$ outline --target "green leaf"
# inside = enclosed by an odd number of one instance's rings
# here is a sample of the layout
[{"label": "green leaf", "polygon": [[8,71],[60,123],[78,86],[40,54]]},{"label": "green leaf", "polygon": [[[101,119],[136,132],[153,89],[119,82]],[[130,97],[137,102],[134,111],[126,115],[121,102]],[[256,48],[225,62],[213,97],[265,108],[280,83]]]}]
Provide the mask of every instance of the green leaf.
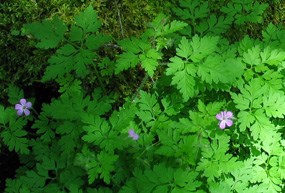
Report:
[{"label": "green leaf", "polygon": [[[83,114],[81,117],[83,123],[88,124],[88,125],[83,127],[84,130],[87,131],[87,134],[82,137],[83,140],[89,143],[93,143],[100,144],[101,142],[101,135],[109,131],[110,128],[108,124],[104,120],[99,118],[100,117],[90,115],[88,114]],[[102,131],[104,132],[101,132]]]},{"label": "green leaf", "polygon": [[57,53],[61,55],[70,57],[75,53],[78,51],[70,44],[67,44],[63,46],[57,50]]},{"label": "green leaf", "polygon": [[189,40],[188,40],[183,36],[181,40],[179,46],[178,44],[178,48],[176,48],[176,52],[178,56],[182,57],[188,60],[192,53],[192,48]]},{"label": "green leaf", "polygon": [[81,49],[79,53],[77,53],[73,59],[74,63],[73,69],[74,68],[78,77],[83,77],[87,75],[88,73],[87,65],[93,64],[93,60],[96,56],[96,54],[90,50],[85,50]]},{"label": "green leaf", "polygon": [[[249,182],[251,177],[250,178],[250,173],[251,175],[253,165],[252,165],[253,160],[251,157],[250,159],[243,161],[240,167],[233,171],[232,173],[234,181],[232,188],[233,188],[238,192],[246,192],[251,193],[247,191],[248,189]],[[253,187],[249,187],[252,189],[253,189]]]},{"label": "green leaf", "polygon": [[111,189],[103,187],[101,187],[97,189],[89,188],[87,188],[87,193],[112,193],[113,191]]},{"label": "green leaf", "polygon": [[260,139],[261,141],[266,140],[267,140],[267,137],[270,136],[270,132],[274,132],[275,128],[273,124],[270,121],[265,115],[263,109],[258,109],[254,114],[256,121],[250,128],[251,132],[251,134],[254,140]]},{"label": "green leaf", "polygon": [[145,55],[140,55],[139,58],[140,58],[142,67],[143,67],[150,77],[152,77],[154,73],[155,70],[159,64],[157,60],[160,59],[161,59],[161,53],[153,49],[151,49],[147,51]]},{"label": "green leaf", "polygon": [[212,53],[216,50],[219,39],[219,37],[215,36],[209,36],[201,37],[201,38],[196,35],[192,38],[191,44],[193,52],[192,53],[190,57],[193,62],[199,62],[204,58],[211,54]]},{"label": "green leaf", "polygon": [[217,17],[217,16],[212,14],[209,19],[205,20],[202,21],[199,25],[195,26],[195,30],[201,34],[219,35],[226,32],[230,27],[231,24],[234,18],[221,16]]},{"label": "green leaf", "polygon": [[280,133],[276,133],[275,130],[273,132],[269,132],[268,135],[268,137],[264,140],[262,142],[262,149],[268,153],[268,154],[273,155],[278,155],[276,156],[284,155],[283,150],[283,148],[281,144],[280,143],[281,139],[281,135]]},{"label": "green leaf", "polygon": [[187,69],[185,69],[181,71],[176,73],[172,79],[172,80],[171,84],[176,84],[179,90],[183,97],[184,101],[188,101],[191,97],[195,96],[195,95],[197,92],[195,88],[195,81],[193,77],[189,74]]},{"label": "green leaf", "polygon": [[111,174],[111,172],[115,170],[115,165],[113,164],[117,161],[118,157],[117,155],[113,155],[102,152],[97,156],[97,157],[100,164],[100,169],[101,171],[100,178],[104,180],[105,183],[110,184]]},{"label": "green leaf", "polygon": [[44,111],[46,116],[59,120],[66,120],[66,119],[71,121],[74,120],[80,120],[80,115],[85,112],[85,110],[90,102],[90,98],[89,97],[83,98],[83,93],[79,92],[72,92],[74,93],[66,94],[62,95],[58,100],[54,100],[48,105],[44,105],[43,107],[43,111]]},{"label": "green leaf", "polygon": [[252,66],[262,65],[261,64],[261,60],[259,55],[261,51],[262,50],[258,47],[260,46],[256,46],[250,49],[246,52],[244,52],[243,57],[243,61],[248,64]]},{"label": "green leaf", "polygon": [[217,102],[209,103],[206,105],[200,100],[198,100],[198,108],[201,113],[202,117],[207,117],[207,119],[210,118],[206,116],[211,116],[209,117],[216,115],[219,111],[220,113],[220,111],[225,104],[223,103],[225,102]]},{"label": "green leaf", "polygon": [[136,111],[137,113],[137,109],[135,105],[133,104],[127,103],[126,105],[122,107],[119,111],[113,111],[112,115],[111,115],[110,119],[109,119],[112,126],[112,130],[122,131],[123,130],[128,127],[131,121],[133,121],[133,120],[135,116]]},{"label": "green leaf", "polygon": [[83,191],[84,190],[80,189],[79,185],[73,184],[71,184],[68,189],[70,192],[71,193],[83,193]]},{"label": "green leaf", "polygon": [[245,35],[245,36],[239,43],[238,47],[238,51],[240,55],[244,55],[242,54],[249,51],[247,50],[253,49],[254,46],[256,49],[255,44],[258,44],[255,42],[257,41],[251,38],[247,35]]},{"label": "green leaf", "polygon": [[[48,178],[48,172],[49,168],[51,170],[55,169],[55,164],[53,160],[47,161],[48,160],[44,160],[43,163],[37,164],[35,170],[30,170],[26,171],[26,175],[24,177],[24,182],[28,184],[33,187],[39,188],[43,188],[45,186],[45,182]],[[45,157],[45,159],[48,159],[48,157]]]},{"label": "green leaf", "polygon": [[177,127],[182,129],[183,133],[194,133],[200,130],[204,123],[202,122],[204,121],[203,118],[200,113],[194,112],[189,112],[190,115],[189,115],[192,121],[188,120],[190,119],[183,118],[179,119],[179,123],[178,123]]},{"label": "green leaf", "polygon": [[[81,48],[76,44],[66,44],[57,50],[56,54],[51,57],[48,61],[49,65],[46,69],[45,73],[41,81],[46,81],[64,77],[64,75],[69,74],[73,71],[77,72],[76,73],[77,77],[82,77],[86,76],[89,72],[87,66],[92,64],[97,55],[95,51],[106,42],[110,41],[111,38],[108,36],[89,34],[85,33],[93,33],[97,31],[100,26],[100,22],[97,18],[96,14],[91,6],[78,15],[75,18],[76,25],[71,25],[69,40],[75,42],[80,42]],[[58,42],[62,40],[64,32],[66,31],[66,26],[64,31],[59,31],[62,35],[55,34],[56,37],[51,36],[54,40],[59,39],[53,47],[57,46]],[[37,28],[43,28],[45,27],[38,24]],[[48,34],[50,37],[50,31],[46,30]],[[51,25],[49,29],[53,29]]]},{"label": "green leaf", "polygon": [[150,24],[151,28],[155,29],[153,33],[156,34],[153,36],[165,36],[169,34],[173,33],[182,29],[188,24],[180,21],[175,20],[170,23],[167,23],[167,22],[169,18],[165,15],[163,14],[159,14]]},{"label": "green leaf", "polygon": [[269,91],[279,92],[283,87],[282,86],[283,78],[282,74],[281,74],[277,71],[272,70],[268,70],[261,76],[260,77],[261,81],[264,83],[265,87],[268,87],[269,89]]},{"label": "green leaf", "polygon": [[82,84],[80,80],[76,79],[73,78],[72,75],[67,75],[67,76],[63,78],[58,81],[60,85],[59,91],[61,94],[66,93],[64,94],[72,95],[74,93],[78,93],[82,92],[81,84]]},{"label": "green leaf", "polygon": [[114,165],[118,158],[118,156],[117,155],[113,155],[103,152],[101,152],[101,153],[97,155],[97,159],[95,160],[90,160],[89,164],[88,162],[86,166],[86,167],[88,175],[88,183],[91,184],[95,181],[95,179],[99,177],[99,178],[104,180],[105,183],[110,184],[111,172],[113,172],[115,169],[115,165]]},{"label": "green leaf", "polygon": [[0,119],[0,123],[1,125],[5,125],[9,122],[9,118],[11,114],[11,110],[10,112],[7,108],[6,110],[1,104],[0,107],[0,115],[1,113]]},{"label": "green leaf", "polygon": [[199,112],[195,111],[189,111],[189,116],[190,120],[188,119],[183,118],[179,119],[178,128],[181,128],[183,131],[183,133],[195,133],[200,131],[207,130],[207,128],[212,127],[214,122],[217,124],[217,122],[215,116],[221,109],[224,105],[224,103],[218,102],[210,103],[206,105],[200,100],[198,102],[198,108]]},{"label": "green leaf", "polygon": [[[201,146],[204,145],[209,145],[207,140],[204,139],[199,137],[200,136],[196,133],[193,135],[189,135],[180,140],[178,153],[176,154],[180,155],[181,154],[187,163],[193,166],[197,166],[198,161],[199,161],[201,150]],[[191,149],[191,151],[188,150]],[[187,126],[190,127],[192,126]]]},{"label": "green leaf", "polygon": [[50,122],[48,118],[43,114],[45,113],[41,113],[39,117],[32,126],[33,129],[39,129],[36,131],[38,135],[39,134],[40,134],[40,138],[43,142],[47,142],[48,143],[52,141],[55,137],[55,133],[53,127],[54,129],[57,125],[53,122]]},{"label": "green leaf", "polygon": [[269,24],[262,32],[263,40],[266,44],[272,48],[276,49],[280,49],[280,47],[284,49],[284,34],[285,30],[282,28],[276,26],[271,23],[269,23]]},{"label": "green leaf", "polygon": [[243,24],[247,22],[257,23],[261,23],[263,19],[262,15],[268,6],[268,4],[264,3],[253,2],[250,0],[244,0],[242,1],[237,1],[229,2],[225,7],[224,5],[221,9],[222,12],[227,14],[229,18],[235,18],[235,23],[239,25]]},{"label": "green leaf", "polygon": [[225,153],[228,151],[229,147],[229,140],[230,140],[229,136],[223,135],[219,135],[221,136],[216,135],[210,147],[206,146],[202,148],[202,156],[201,160],[198,165],[197,170],[203,172],[203,175],[207,177],[209,181],[215,181],[215,178],[219,178],[222,174],[226,174],[232,172],[236,169],[240,167],[241,163],[237,161],[237,159],[230,154]]},{"label": "green leaf", "polygon": [[176,57],[170,58],[171,63],[168,64],[168,68],[166,71],[166,75],[173,75],[171,85],[176,85],[183,97],[184,101],[186,101],[197,93],[197,91],[195,87],[195,80],[194,78],[196,70],[194,65],[190,63],[186,63],[181,59],[175,56]]},{"label": "green leaf", "polygon": [[115,73],[117,74],[123,71],[134,67],[141,62],[146,71],[150,74],[153,74],[154,70],[158,65],[158,64],[157,60],[161,58],[161,54],[155,50],[151,48],[151,46],[147,40],[145,39],[132,38],[128,39],[120,40],[119,44],[126,52],[120,55],[116,65]]},{"label": "green leaf", "polygon": [[[119,132],[118,130],[123,128],[120,127],[120,125],[128,123],[129,125],[129,120],[125,122],[126,121],[124,121],[117,126],[116,130],[111,128],[110,124],[105,120],[98,117],[99,116],[94,116],[89,114],[85,114],[81,116],[82,120],[82,122],[86,124],[87,125],[83,126],[83,130],[87,132],[83,135],[82,140],[99,147],[107,152],[114,152],[115,149],[122,149],[125,143],[124,142],[120,136],[118,136]],[[123,117],[120,119],[125,120]]]},{"label": "green leaf", "polygon": [[210,84],[215,83],[229,83],[233,82],[237,79],[235,78],[241,77],[241,76],[243,72],[243,67],[241,63],[237,60],[233,59],[229,59],[225,61],[223,61],[222,57],[218,55],[212,55],[214,56],[209,55],[205,60],[205,61],[198,66],[198,70],[197,72],[198,76],[200,76],[202,80]]},{"label": "green leaf", "polygon": [[268,94],[263,97],[263,107],[267,116],[270,117],[279,118],[283,118],[285,114],[285,98],[284,93],[270,92]]},{"label": "green leaf", "polygon": [[70,35],[69,37],[70,41],[80,41],[78,42],[82,41],[83,37],[83,30],[79,27],[75,25],[72,25],[70,31]]},{"label": "green leaf", "polygon": [[[168,68],[166,70],[166,75],[176,75],[174,74],[184,69],[186,64],[182,59],[176,56],[171,58],[170,59],[171,63],[168,63]],[[192,72],[191,74],[195,75],[195,71],[193,69],[193,72],[191,71],[189,72]],[[192,64],[187,64],[190,65]]]},{"label": "green leaf", "polygon": [[132,37],[134,38],[130,38],[121,40],[118,42],[119,44],[125,51],[135,53],[133,54],[138,54],[141,50],[140,46],[139,45],[143,43],[145,44],[145,42],[142,42],[142,40]]},{"label": "green leaf", "polygon": [[[280,192],[281,188],[278,186],[281,184],[274,184],[274,176],[270,176],[270,169],[269,172],[262,166],[267,163],[268,163],[268,156],[264,153],[262,153],[262,154],[253,158],[254,159],[253,162],[252,170],[249,177],[250,177],[250,182],[254,183],[259,182],[261,182],[265,192]],[[273,174],[272,172],[271,174]]]},{"label": "green leaf", "polygon": [[46,68],[44,76],[42,77],[42,81],[54,80],[54,79],[58,78],[62,78],[63,76],[71,71],[72,71],[72,65],[69,65],[73,63],[72,57],[68,57],[61,55],[53,55],[48,61],[50,65]]},{"label": "green leaf", "polygon": [[218,182],[210,182],[209,185],[209,191],[212,193],[228,192],[232,192],[232,187],[235,188],[235,184],[233,180],[230,178],[228,178],[222,181],[221,180],[217,183]]},{"label": "green leaf", "polygon": [[84,11],[80,13],[76,16],[75,17],[75,21],[77,26],[81,27],[84,32],[84,33],[93,32],[97,32],[101,25],[101,23],[97,17],[97,15],[91,5],[84,10]]},{"label": "green leaf", "polygon": [[[135,188],[129,188],[134,192],[150,193],[151,192],[155,193],[168,192],[173,192],[177,193],[182,191],[191,192],[197,192],[198,188],[201,186],[201,182],[197,181],[196,178],[198,175],[198,173],[191,171],[187,169],[176,169],[165,166],[163,163],[158,165],[153,166],[153,169],[148,169],[144,171],[137,169],[134,172],[134,178],[132,178],[130,183],[126,183],[130,186],[137,187]],[[125,189],[125,187],[122,188]]]},{"label": "green leaf", "polygon": [[189,24],[179,21],[175,20],[173,21],[169,24],[167,24],[164,26],[163,27],[161,32],[159,33],[158,31],[157,36],[165,36],[165,35],[173,33],[182,29],[188,25]]},{"label": "green leaf", "polygon": [[23,182],[21,180],[17,179],[13,179],[13,180],[8,178],[6,181],[6,186],[5,190],[6,192],[15,193],[28,193],[28,191],[24,192],[22,192],[20,191],[27,190],[28,190],[27,185],[23,184]]},{"label": "green leaf", "polygon": [[19,103],[20,99],[24,98],[24,94],[23,90],[13,85],[9,85],[8,94],[9,100],[8,98],[9,103],[14,105],[18,103]]},{"label": "green leaf", "polygon": [[166,115],[171,116],[175,115],[180,113],[180,109],[184,106],[181,98],[178,97],[181,96],[177,93],[175,93],[173,94],[167,95],[166,97],[161,100],[161,102],[163,106],[163,111]]},{"label": "green leaf", "polygon": [[[250,99],[246,98],[245,99],[242,95],[234,93],[231,93],[231,96],[233,100],[236,105],[236,109],[237,108],[241,110],[246,110],[250,108],[250,101],[251,103]],[[249,96],[249,93],[247,92],[245,91],[242,93],[245,93],[246,92],[247,96]]]},{"label": "green leaf", "polygon": [[176,144],[177,144],[180,138],[180,136],[177,131],[173,131],[173,129],[171,128],[169,129],[163,129],[165,130],[158,133],[157,132],[159,140],[161,143],[161,145],[157,148],[158,149],[154,152],[159,155],[163,155],[168,157],[177,156],[178,152],[178,148]]},{"label": "green leaf", "polygon": [[198,0],[183,0],[179,1],[180,7],[182,7],[182,9],[180,8],[174,8],[173,10],[178,17],[185,20],[192,20],[192,22],[195,22],[195,20],[207,17],[209,13],[209,7],[207,2],[202,3]]},{"label": "green leaf", "polygon": [[1,136],[3,139],[4,144],[7,145],[10,151],[14,150],[22,154],[29,154],[29,148],[28,150],[29,144],[27,143],[29,143],[28,139],[26,137],[28,133],[22,128],[27,124],[27,120],[22,118],[16,119],[16,115],[12,116],[11,112],[10,114],[9,121],[9,126],[5,127],[5,129],[1,134]]},{"label": "green leaf", "polygon": [[241,113],[240,111],[238,115],[237,118],[238,116],[238,121],[240,124],[239,129],[240,127],[240,131],[244,131],[247,129],[245,128],[250,128],[253,123],[254,123],[255,119],[254,115],[249,112],[245,111],[241,111]]},{"label": "green leaf", "polygon": [[135,54],[131,52],[126,52],[122,54],[121,54],[119,59],[117,60],[115,72],[117,74],[121,72],[130,68],[133,68],[134,67],[139,63],[139,59],[138,55]]},{"label": "green leaf", "polygon": [[65,45],[57,50],[57,54],[52,56],[48,61],[50,65],[47,67],[44,75],[42,79],[42,81],[46,81],[54,79],[61,78],[66,74],[70,73],[73,69],[75,71],[78,77],[86,76],[88,72],[87,67],[87,65],[93,64],[93,60],[96,56],[97,55],[90,50],[84,49],[76,50],[72,45],[68,44]]},{"label": "green leaf", "polygon": [[137,103],[139,107],[137,113],[136,111],[136,115],[150,127],[151,126],[153,126],[156,120],[156,119],[161,112],[161,110],[156,97],[155,95],[152,95],[143,91],[140,91],[140,98]]},{"label": "green leaf", "polygon": [[285,157],[284,155],[282,156],[274,156],[270,158],[269,163],[271,166],[275,167],[274,170],[275,170],[274,172],[278,174],[279,179],[283,179],[284,181],[285,177],[284,173],[285,171]]},{"label": "green leaf", "polygon": [[271,65],[277,65],[281,64],[281,62],[285,60],[285,52],[277,49],[272,50],[270,47],[266,47],[263,51],[263,52],[260,53],[260,55],[262,62],[263,63]]},{"label": "green leaf", "polygon": [[64,35],[67,29],[66,25],[58,18],[56,17],[51,20],[47,20],[40,23],[41,22],[36,22],[29,24],[25,24],[23,28],[26,30],[25,35],[26,35],[30,34],[36,38],[41,41],[35,45],[39,48],[48,49],[57,47],[60,42],[64,39]]},{"label": "green leaf", "polygon": [[86,45],[88,49],[92,50],[96,50],[100,48],[103,45],[111,40],[111,36],[107,36],[100,34],[96,35],[91,35],[86,38],[86,40],[85,45]]},{"label": "green leaf", "polygon": [[241,94],[239,94],[231,93],[231,95],[237,108],[241,110],[244,110],[252,108],[257,109],[261,108],[262,106],[262,97],[260,97],[266,93],[266,89],[264,89],[262,81],[260,81],[260,79],[255,78],[257,79],[252,79],[250,83],[243,88],[240,88]]},{"label": "green leaf", "polygon": [[103,115],[112,109],[112,103],[114,102],[112,98],[112,97],[105,96],[101,89],[95,89],[92,94],[92,100],[88,103],[87,108],[87,112],[88,112],[94,115]]}]

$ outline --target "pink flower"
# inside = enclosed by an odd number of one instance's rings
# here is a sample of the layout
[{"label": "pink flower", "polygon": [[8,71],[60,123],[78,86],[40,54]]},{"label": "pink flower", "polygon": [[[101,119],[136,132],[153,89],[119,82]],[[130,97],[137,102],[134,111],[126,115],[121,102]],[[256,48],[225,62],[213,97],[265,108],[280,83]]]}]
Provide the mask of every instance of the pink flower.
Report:
[{"label": "pink flower", "polygon": [[225,129],[227,127],[231,127],[233,124],[233,113],[230,111],[224,111],[220,112],[218,115],[217,113],[216,117],[219,121],[220,119],[219,126],[221,129]]},{"label": "pink flower", "polygon": [[130,129],[128,133],[129,133],[129,137],[130,137],[134,140],[138,140],[139,137],[138,133],[137,135],[133,129]]},{"label": "pink flower", "polygon": [[17,110],[17,114],[20,116],[24,115],[22,114],[24,113],[27,117],[30,113],[29,109],[32,107],[32,103],[31,102],[27,102],[26,99],[21,99],[20,102],[20,104],[16,104],[15,106],[15,110]]}]

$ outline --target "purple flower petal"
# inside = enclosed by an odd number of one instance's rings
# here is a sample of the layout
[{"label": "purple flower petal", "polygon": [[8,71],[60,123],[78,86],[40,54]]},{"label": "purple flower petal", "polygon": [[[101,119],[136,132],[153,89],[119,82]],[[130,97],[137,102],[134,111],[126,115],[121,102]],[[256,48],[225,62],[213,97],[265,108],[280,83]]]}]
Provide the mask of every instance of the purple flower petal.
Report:
[{"label": "purple flower petal", "polygon": [[219,123],[219,127],[222,129],[225,129],[226,125],[226,122],[224,120]]},{"label": "purple flower petal", "polygon": [[23,113],[23,109],[19,109],[17,112],[17,113],[20,117]]},{"label": "purple flower petal", "polygon": [[15,107],[16,110],[22,109],[22,105],[18,104],[16,104]]},{"label": "purple flower petal", "polygon": [[31,108],[32,107],[32,103],[31,102],[27,102],[25,106],[27,107],[25,108]]},{"label": "purple flower petal", "polygon": [[135,133],[134,129],[130,129],[128,133],[129,133],[129,137],[130,137],[134,140],[138,140],[139,136],[139,135]]},{"label": "purple flower petal", "polygon": [[25,108],[24,113],[27,117],[30,113],[31,112],[27,109],[26,110]]},{"label": "purple flower petal", "polygon": [[233,121],[229,119],[228,118],[225,122],[225,124],[229,127],[231,127],[233,125]]},{"label": "purple flower petal", "polygon": [[27,102],[26,99],[22,98],[24,99],[20,99],[20,104],[16,104],[15,106],[15,110],[17,110],[17,114],[20,116],[24,115],[23,114],[23,112],[26,116],[30,115],[30,111],[27,109],[30,109],[32,107],[32,103],[31,102]]},{"label": "purple flower petal", "polygon": [[219,127],[222,129],[226,129],[224,128],[229,127],[233,125],[233,113],[230,111],[221,111],[220,113],[216,115],[216,118],[220,121],[219,123]]},{"label": "purple flower petal", "polygon": [[225,113],[225,118],[230,119],[228,118],[233,118],[233,113],[230,111],[229,111]]},{"label": "purple flower petal", "polygon": [[134,134],[132,138],[135,140],[138,140],[139,136],[138,134]]},{"label": "purple flower petal", "polygon": [[21,105],[24,106],[26,105],[26,99],[21,99],[20,102]]},{"label": "purple flower petal", "polygon": [[219,120],[223,120],[223,118],[222,113],[220,113],[216,115],[216,118]]},{"label": "purple flower petal", "polygon": [[130,129],[128,133],[130,134],[128,135],[132,137],[135,133],[135,132],[132,128],[131,131]]}]

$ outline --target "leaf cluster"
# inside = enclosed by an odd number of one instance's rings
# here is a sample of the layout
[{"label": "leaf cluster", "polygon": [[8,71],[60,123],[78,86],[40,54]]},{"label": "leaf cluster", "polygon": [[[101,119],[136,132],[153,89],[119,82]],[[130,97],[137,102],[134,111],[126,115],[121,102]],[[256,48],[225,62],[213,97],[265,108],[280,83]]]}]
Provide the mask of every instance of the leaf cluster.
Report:
[{"label": "leaf cluster", "polygon": [[[45,103],[40,104],[39,113],[32,110],[31,116],[18,117],[13,106],[27,94],[12,84],[8,90],[8,101],[10,105],[0,105],[0,135],[2,144],[18,154],[21,164],[17,170],[14,179],[7,179],[5,192],[75,192],[100,193],[119,192],[123,193],[136,192],[150,193],[171,192],[175,193],[184,192],[284,192],[285,143],[284,139],[285,113],[284,72],[285,50],[282,37],[284,29],[270,23],[261,33],[263,38],[257,39],[251,38],[243,33],[241,41],[228,40],[226,34],[231,25],[240,25],[249,22],[261,22],[263,12],[268,5],[251,0],[233,0],[222,6],[221,13],[213,11],[210,3],[196,0],[181,0],[178,7],[173,9],[176,19],[160,14],[151,22],[143,34],[116,40],[100,31],[101,23],[91,5],[74,17],[74,23],[68,24],[57,17],[39,22],[26,24],[23,29],[23,34],[34,38],[37,49],[50,49],[54,51],[49,60],[41,82],[54,81],[59,84],[58,96]],[[132,96],[125,97],[123,102],[118,100],[117,92],[106,91],[103,78],[124,76],[132,68],[137,68],[145,77]],[[230,111],[234,114],[232,126],[222,130],[216,117],[221,111]],[[91,69],[95,71],[98,82],[97,88],[86,89],[84,80],[91,74]],[[118,51],[113,58],[100,56],[100,47],[114,45]],[[138,140],[131,137],[131,131],[138,135]],[[41,103],[38,99],[31,99],[33,103]],[[145,83],[149,86],[146,91]],[[226,19],[230,15],[232,19]]]}]

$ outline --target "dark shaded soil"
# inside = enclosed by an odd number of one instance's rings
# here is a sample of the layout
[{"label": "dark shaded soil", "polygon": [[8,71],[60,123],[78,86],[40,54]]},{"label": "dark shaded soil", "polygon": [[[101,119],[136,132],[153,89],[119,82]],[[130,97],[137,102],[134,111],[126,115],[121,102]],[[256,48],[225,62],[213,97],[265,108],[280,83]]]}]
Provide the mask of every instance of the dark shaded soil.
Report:
[{"label": "dark shaded soil", "polygon": [[11,153],[7,148],[3,148],[1,151],[0,158],[0,192],[4,192],[5,187],[5,183],[6,179],[10,178],[14,178],[16,171],[16,170],[20,165],[19,159],[17,153],[13,151]]}]

